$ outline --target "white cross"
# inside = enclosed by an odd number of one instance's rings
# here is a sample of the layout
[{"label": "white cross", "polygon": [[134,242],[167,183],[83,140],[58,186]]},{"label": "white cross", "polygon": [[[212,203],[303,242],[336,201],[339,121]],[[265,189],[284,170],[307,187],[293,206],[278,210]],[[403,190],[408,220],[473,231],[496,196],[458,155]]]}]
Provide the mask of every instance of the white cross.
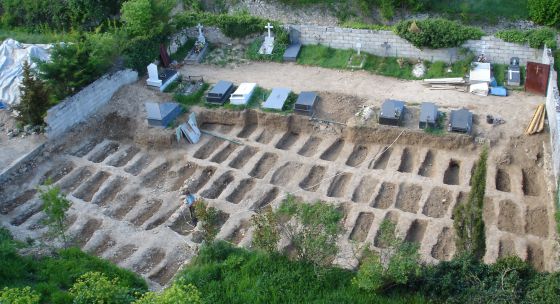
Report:
[{"label": "white cross", "polygon": [[197,25],[197,27],[199,31],[199,35],[202,35],[202,31],[203,27],[200,23]]},{"label": "white cross", "polygon": [[268,37],[271,37],[271,29],[273,29],[273,27],[269,22],[267,26],[264,27],[268,30]]}]

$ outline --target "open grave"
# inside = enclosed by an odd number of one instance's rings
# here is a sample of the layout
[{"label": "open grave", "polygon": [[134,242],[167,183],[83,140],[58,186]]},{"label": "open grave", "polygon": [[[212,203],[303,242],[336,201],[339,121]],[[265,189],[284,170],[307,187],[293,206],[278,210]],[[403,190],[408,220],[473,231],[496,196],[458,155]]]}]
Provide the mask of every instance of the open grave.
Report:
[{"label": "open grave", "polygon": [[[80,133],[71,133],[57,146],[52,148],[49,156],[26,174],[12,180],[0,194],[0,221],[21,236],[37,236],[41,231],[36,225],[41,213],[41,203],[35,188],[48,178],[63,191],[74,204],[70,212],[72,222],[69,229],[78,246],[139,273],[156,286],[167,284],[182,265],[190,260],[201,241],[200,226],[194,225],[190,212],[184,205],[184,195],[188,192],[205,199],[209,205],[219,210],[221,222],[219,237],[243,246],[251,245],[250,216],[271,207],[276,209],[288,192],[308,202],[322,201],[334,204],[345,211],[345,234],[340,240],[341,247],[350,242],[383,247],[378,238],[380,223],[386,218],[394,223],[398,234],[407,240],[419,244],[421,258],[428,262],[447,261],[455,255],[453,211],[468,199],[472,169],[482,149],[462,135],[434,136],[423,132],[407,131],[391,146],[401,129],[388,127],[325,127],[307,117],[259,112],[252,110],[236,111],[195,109],[201,129],[216,135],[203,134],[199,144],[177,144],[168,130],[142,130],[142,122],[122,124],[132,118],[118,118],[118,114],[100,128],[94,123]],[[553,270],[551,258],[555,237],[546,172],[531,155],[523,156],[526,149],[542,154],[542,148],[534,149],[538,136],[530,141],[517,140],[495,152],[490,151],[484,216],[488,239],[498,240],[488,246],[485,261],[491,262],[502,256],[514,254],[527,259],[542,270]],[[498,164],[495,159],[507,152],[516,156],[512,162]]]}]

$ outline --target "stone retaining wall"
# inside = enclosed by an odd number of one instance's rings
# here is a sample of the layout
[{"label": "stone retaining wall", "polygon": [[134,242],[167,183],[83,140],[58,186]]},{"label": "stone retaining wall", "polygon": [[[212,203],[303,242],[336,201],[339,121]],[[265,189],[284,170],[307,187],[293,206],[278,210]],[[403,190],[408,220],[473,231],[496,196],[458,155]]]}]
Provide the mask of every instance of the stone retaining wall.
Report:
[{"label": "stone retaining wall", "polygon": [[67,98],[57,105],[48,110],[46,119],[47,125],[47,137],[54,138],[60,135],[76,124],[85,121],[87,117],[96,112],[111,99],[114,93],[124,85],[130,84],[138,80],[138,72],[128,69],[122,70],[112,74],[105,75],[86,87],[76,94]]},{"label": "stone retaining wall", "polygon": [[[341,49],[347,49],[354,48],[358,40],[362,45],[362,51],[381,56],[390,56],[395,57],[418,58],[431,61],[455,61],[462,58],[460,48],[432,49],[425,49],[421,50],[417,48],[391,31],[383,31],[367,30],[311,25],[290,25],[301,32],[301,39],[303,44],[320,44],[334,48]],[[522,65],[525,65],[527,61],[531,61],[540,62],[542,57],[542,50],[530,48],[529,46],[505,42],[498,38],[491,36],[485,36],[478,40],[470,40],[464,43],[461,47],[469,49],[477,55],[484,54],[491,62],[509,64],[510,57],[519,57]],[[387,50],[384,46],[385,41],[390,46]]]},{"label": "stone retaining wall", "polygon": [[545,48],[543,54],[542,63],[551,65],[549,82],[547,91],[546,104],[546,108],[550,132],[552,155],[553,162],[552,167],[556,180],[558,180],[560,172],[560,99],[557,81],[558,74],[554,69],[554,58],[550,49]]}]

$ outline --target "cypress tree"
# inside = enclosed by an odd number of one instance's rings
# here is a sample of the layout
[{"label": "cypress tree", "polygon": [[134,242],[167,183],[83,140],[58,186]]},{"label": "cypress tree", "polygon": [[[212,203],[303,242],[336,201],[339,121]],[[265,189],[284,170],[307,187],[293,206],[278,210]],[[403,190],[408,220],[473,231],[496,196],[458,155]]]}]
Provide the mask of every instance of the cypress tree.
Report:
[{"label": "cypress tree", "polygon": [[460,204],[454,213],[454,226],[457,238],[456,241],[457,252],[469,254],[478,259],[482,259],[485,253],[485,228],[483,218],[483,210],[486,182],[487,159],[488,153],[486,146],[482,152],[478,161],[474,174],[472,178],[471,189],[467,202]]},{"label": "cypress tree", "polygon": [[50,105],[49,101],[50,97],[49,90],[43,82],[35,77],[32,73],[30,64],[26,61],[23,64],[23,77],[20,89],[20,103],[13,108],[19,112],[17,120],[25,124],[38,125],[43,124],[43,118]]}]

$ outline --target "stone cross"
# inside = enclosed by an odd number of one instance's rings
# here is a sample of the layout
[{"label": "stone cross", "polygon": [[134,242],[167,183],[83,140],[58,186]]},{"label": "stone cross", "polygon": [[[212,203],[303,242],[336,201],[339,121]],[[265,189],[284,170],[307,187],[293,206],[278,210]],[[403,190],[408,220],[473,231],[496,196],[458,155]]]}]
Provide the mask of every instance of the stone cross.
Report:
[{"label": "stone cross", "polygon": [[271,37],[271,29],[275,28],[269,23],[268,22],[267,26],[264,27],[268,30],[268,37]]},{"label": "stone cross", "polygon": [[198,41],[202,43],[206,43],[205,38],[202,31],[203,27],[200,23],[197,26],[199,32]]}]

